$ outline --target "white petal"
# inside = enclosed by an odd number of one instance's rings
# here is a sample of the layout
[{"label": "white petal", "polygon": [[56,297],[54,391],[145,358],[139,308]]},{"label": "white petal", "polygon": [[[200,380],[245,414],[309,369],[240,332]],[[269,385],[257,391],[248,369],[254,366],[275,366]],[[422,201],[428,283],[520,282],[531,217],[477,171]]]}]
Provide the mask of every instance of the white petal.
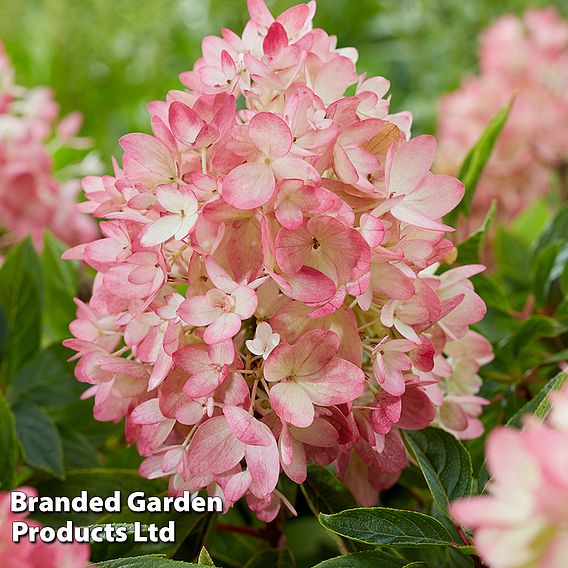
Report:
[{"label": "white petal", "polygon": [[173,237],[180,227],[182,223],[182,218],[178,215],[167,215],[154,222],[146,228],[141,240],[141,244],[146,247],[156,245],[164,242]]}]

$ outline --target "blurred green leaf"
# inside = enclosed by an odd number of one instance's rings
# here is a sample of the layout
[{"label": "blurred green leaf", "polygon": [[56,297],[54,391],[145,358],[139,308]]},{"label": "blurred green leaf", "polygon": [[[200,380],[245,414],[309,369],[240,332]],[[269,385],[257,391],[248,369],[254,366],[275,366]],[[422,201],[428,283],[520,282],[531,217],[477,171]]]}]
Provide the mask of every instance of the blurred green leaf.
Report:
[{"label": "blurred green leaf", "polygon": [[535,253],[532,265],[532,277],[533,289],[536,301],[539,306],[544,306],[548,300],[553,282],[557,280],[563,274],[565,269],[568,264],[568,235],[566,240],[557,240],[543,246]]},{"label": "blurred green leaf", "polygon": [[295,568],[296,564],[294,559],[289,549],[286,548],[282,549],[273,549],[261,550],[250,559],[245,566],[245,568]]},{"label": "blurred green leaf", "polygon": [[64,426],[59,428],[63,445],[64,461],[65,470],[97,468],[101,465],[98,455],[97,449],[86,436],[80,432]]},{"label": "blurred green leaf", "polygon": [[[113,495],[114,491],[120,491],[124,505],[128,495],[135,491],[142,491],[147,495],[155,495],[164,491],[164,480],[148,480],[141,477],[137,470],[125,469],[93,468],[95,469],[77,470],[67,472],[65,481],[50,480],[38,484],[38,491],[41,496],[67,496],[72,498],[80,495],[82,490],[87,490],[91,497],[98,496],[105,498]],[[80,513],[74,512],[70,513],[38,513],[33,516],[45,524],[56,527],[63,525],[69,519],[79,526],[94,524],[99,520],[100,514],[93,512]]]},{"label": "blurred green leaf", "polygon": [[445,527],[433,517],[413,511],[376,507],[374,508],[360,508],[348,510],[331,515],[319,514],[320,521],[324,527],[342,536],[356,541],[379,546],[395,546],[420,547],[454,545],[451,536]]},{"label": "blurred green leaf", "polygon": [[480,263],[482,254],[488,233],[495,218],[497,208],[496,201],[493,200],[489,209],[481,226],[457,246],[458,252],[457,262],[460,264],[476,264]]},{"label": "blurred green leaf", "polygon": [[4,264],[0,270],[0,306],[6,316],[7,324],[7,336],[0,365],[0,385],[9,383],[20,369],[35,353],[39,347],[41,334],[42,294],[42,281],[41,268],[35,251],[30,240],[26,239],[11,249]]},{"label": "blurred green leaf", "polygon": [[527,415],[533,415],[544,420],[550,409],[550,402],[549,395],[551,392],[560,391],[568,382],[568,375],[562,371],[553,378],[529,401],[509,420],[506,425],[518,428],[522,426],[523,417]]},{"label": "blurred green leaf", "polygon": [[568,204],[564,204],[559,208],[554,216],[545,228],[540,234],[533,245],[533,252],[535,256],[542,249],[553,242],[560,241],[566,242],[568,239]]},{"label": "blurred green leaf", "polygon": [[460,214],[469,215],[471,205],[475,192],[477,184],[485,166],[491,155],[494,146],[507,120],[513,101],[511,103],[497,112],[487,125],[484,131],[478,140],[468,153],[461,167],[457,177],[462,181],[465,187],[464,197],[458,206],[446,216],[447,221],[452,225]]},{"label": "blurred green leaf", "polygon": [[63,451],[61,437],[55,425],[49,416],[36,405],[32,403],[22,401],[15,404],[13,408],[16,421],[16,431],[23,450],[25,460],[28,465],[46,472],[59,479],[64,479],[65,475],[63,465]]},{"label": "blurred green leaf", "polygon": [[50,233],[46,232],[44,236],[44,249],[41,256],[41,263],[43,272],[45,301],[44,322],[46,335],[50,341],[61,340],[69,336],[69,323],[74,319],[76,308],[73,299],[77,294],[78,278],[78,264],[74,261],[63,261],[60,256],[68,247],[59,241]]},{"label": "blurred green leaf", "polygon": [[450,434],[438,428],[431,427],[420,431],[404,431],[404,438],[411,453],[415,458],[427,482],[435,502],[442,511],[447,512],[449,503],[455,499],[466,496],[471,495],[472,469],[471,458],[462,443]]},{"label": "blurred green leaf", "polygon": [[21,399],[33,402],[40,406],[47,407],[57,407],[76,402],[84,389],[80,383],[73,377],[73,366],[66,361],[73,353],[59,344],[54,344],[37,354],[25,364],[15,378],[10,391],[10,399],[15,402]]},{"label": "blurred green leaf", "polygon": [[0,487],[2,490],[11,489],[13,486],[18,453],[18,443],[15,426],[15,419],[11,409],[8,403],[0,391]]}]

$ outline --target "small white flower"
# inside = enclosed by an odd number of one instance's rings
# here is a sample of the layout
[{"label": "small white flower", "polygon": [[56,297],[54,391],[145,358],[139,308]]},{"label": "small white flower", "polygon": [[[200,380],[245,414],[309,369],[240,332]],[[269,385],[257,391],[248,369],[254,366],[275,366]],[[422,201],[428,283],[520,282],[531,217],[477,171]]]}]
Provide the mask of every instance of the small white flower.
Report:
[{"label": "small white flower", "polygon": [[277,333],[273,333],[270,325],[266,322],[262,322],[257,325],[254,340],[246,340],[246,345],[249,351],[255,355],[262,356],[265,361],[272,351],[280,342],[280,335]]}]

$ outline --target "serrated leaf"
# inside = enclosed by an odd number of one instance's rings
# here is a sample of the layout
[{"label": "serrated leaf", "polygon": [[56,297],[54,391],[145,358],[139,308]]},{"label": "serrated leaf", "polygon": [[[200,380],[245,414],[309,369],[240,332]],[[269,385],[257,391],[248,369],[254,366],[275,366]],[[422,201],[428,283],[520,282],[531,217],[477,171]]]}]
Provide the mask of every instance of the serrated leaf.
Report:
[{"label": "serrated leaf", "polygon": [[96,568],[185,568],[191,567],[198,568],[197,564],[171,560],[158,556],[140,556],[138,557],[122,558],[100,562],[97,563]]},{"label": "serrated leaf", "polygon": [[461,167],[457,177],[462,181],[465,187],[465,191],[464,196],[460,204],[451,212],[446,217],[447,221],[451,224],[456,220],[457,216],[461,213],[467,216],[469,214],[477,184],[480,178],[484,168],[490,157],[494,146],[507,120],[513,102],[498,111],[494,117],[490,120],[481,136],[470,150],[467,155]]},{"label": "serrated leaf", "polygon": [[418,431],[405,431],[403,435],[409,449],[416,460],[425,478],[434,499],[440,510],[447,512],[449,503],[455,499],[470,495],[471,491],[472,466],[470,457],[463,444],[450,434],[438,428],[431,427]]},{"label": "serrated leaf", "polygon": [[65,261],[61,259],[61,255],[68,247],[55,238],[49,231],[44,234],[44,247],[41,257],[41,264],[43,273],[45,301],[46,309],[44,313],[44,324],[47,337],[52,341],[61,340],[69,336],[69,322],[74,319],[76,308],[73,299],[77,294],[78,280],[78,263],[74,261]]},{"label": "serrated leaf", "polygon": [[41,335],[42,293],[42,283],[41,268],[35,251],[30,240],[26,239],[11,249],[4,264],[0,270],[0,305],[6,317],[7,329],[7,334],[0,365],[0,384],[8,384],[20,369],[35,353],[39,347]]},{"label": "serrated leaf", "polygon": [[292,554],[289,549],[286,548],[282,549],[272,549],[262,550],[257,553],[246,563],[245,568],[295,568],[296,564]]},{"label": "serrated leaf", "polygon": [[65,475],[63,465],[63,453],[61,437],[53,421],[44,411],[33,403],[19,402],[13,408],[16,421],[16,431],[23,450],[25,460],[28,465],[46,472],[59,479],[64,479]]},{"label": "serrated leaf", "polygon": [[373,508],[361,508],[348,510],[332,515],[319,514],[320,522],[326,528],[342,536],[356,541],[378,546],[398,546],[413,547],[446,546],[454,544],[448,531],[439,521],[432,517],[418,512],[380,507]]},{"label": "serrated leaf", "polygon": [[518,428],[522,427],[522,420],[525,415],[533,415],[544,420],[550,409],[550,402],[549,395],[551,392],[560,391],[568,382],[568,373],[560,372],[553,378],[529,401],[515,414],[508,420],[507,425]]},{"label": "serrated leaf", "polygon": [[457,246],[458,252],[457,262],[460,264],[477,264],[480,262],[482,253],[484,248],[488,233],[492,225],[495,218],[497,208],[495,199],[493,200],[481,226]]},{"label": "serrated leaf", "polygon": [[18,443],[15,426],[15,419],[8,403],[0,391],[0,489],[5,490],[13,487],[18,454]]},{"label": "serrated leaf", "polygon": [[73,352],[56,343],[42,351],[25,364],[14,379],[10,392],[10,398],[15,402],[19,400],[27,400],[43,407],[54,407],[63,406],[69,403],[76,402],[84,389],[81,384],[76,381],[73,374],[73,366],[66,361]]},{"label": "serrated leaf", "polygon": [[382,551],[361,551],[329,559],[317,564],[314,568],[405,568],[409,563],[405,560]]}]

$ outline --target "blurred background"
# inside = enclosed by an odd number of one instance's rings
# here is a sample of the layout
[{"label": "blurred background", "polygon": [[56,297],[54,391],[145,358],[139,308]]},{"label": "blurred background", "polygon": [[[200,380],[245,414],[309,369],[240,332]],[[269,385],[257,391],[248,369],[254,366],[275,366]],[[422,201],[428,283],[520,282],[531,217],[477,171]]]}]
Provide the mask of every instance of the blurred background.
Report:
[{"label": "blurred background", "polygon": [[[128,131],[148,131],[149,123],[145,106],[151,100],[163,98],[169,89],[179,87],[178,74],[191,68],[200,51],[200,43],[203,35],[218,34],[223,26],[240,33],[247,17],[246,0],[0,0],[0,36],[16,69],[18,83],[25,85],[48,85],[53,88],[63,111],[80,110],[85,116],[84,134],[92,137],[108,168],[111,154],[117,152],[117,139]],[[544,0],[365,0],[319,0],[315,24],[338,36],[338,46],[356,46],[360,54],[358,69],[372,75],[384,75],[393,82],[393,112],[409,108],[415,115],[414,133],[434,132],[435,124],[435,102],[439,95],[457,87],[462,76],[474,72],[478,31],[504,12],[520,13],[528,6],[555,5],[564,15],[568,15],[568,2]],[[269,7],[275,15],[294,4],[297,0],[267,0]]]}]

